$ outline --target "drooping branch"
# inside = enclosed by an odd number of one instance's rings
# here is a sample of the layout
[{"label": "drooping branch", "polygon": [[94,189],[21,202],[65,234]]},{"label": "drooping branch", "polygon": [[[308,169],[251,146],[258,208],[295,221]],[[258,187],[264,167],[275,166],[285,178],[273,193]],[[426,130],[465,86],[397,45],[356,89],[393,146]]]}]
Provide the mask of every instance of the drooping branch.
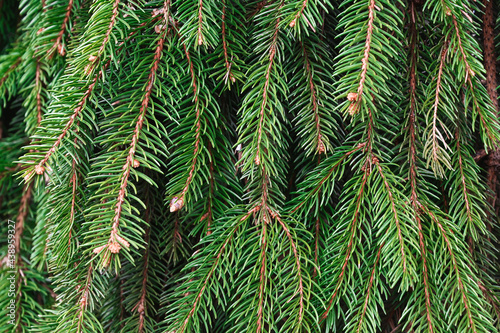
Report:
[{"label": "drooping branch", "polygon": [[40,61],[41,60],[37,59],[36,64],[35,85],[35,89],[37,90],[36,95],[37,116],[37,123],[40,124],[42,117],[42,108],[41,93],[40,68]]},{"label": "drooping branch", "polygon": [[[277,44],[279,32],[279,27],[280,19],[279,16],[276,22],[272,39],[269,50],[269,63],[266,70],[265,81],[262,92],[262,103],[261,103],[259,120],[256,152],[254,161],[257,166],[261,164],[260,154],[262,138],[263,130],[263,125],[265,113],[265,109],[267,104],[268,91],[271,73],[273,66],[274,60],[276,53]],[[283,4],[281,4],[278,10],[282,7]]]},{"label": "drooping branch", "polygon": [[[495,144],[495,140],[494,138],[498,136],[491,132],[490,126],[494,125],[488,122],[493,122],[498,126],[498,119],[495,118],[488,120],[487,113],[485,109],[479,103],[478,98],[476,92],[475,86],[472,79],[476,74],[473,69],[467,58],[467,53],[463,45],[463,40],[467,36],[461,36],[460,30],[455,14],[451,14],[451,11],[448,12],[452,15],[453,27],[458,43],[458,48],[460,51],[461,56],[460,58],[463,62],[465,66],[466,70],[465,77],[465,83],[469,86],[472,96],[473,103],[488,137],[492,144]],[[498,105],[492,101],[488,101],[495,106]],[[494,112],[498,112],[496,108]]]},{"label": "drooping branch", "polygon": [[302,47],[307,76],[308,77],[310,92],[311,90],[311,99],[314,116],[315,120],[316,128],[315,127],[317,142],[317,149],[319,155],[325,152],[325,146],[322,140],[320,118],[318,109],[318,105],[316,93],[316,89],[313,80],[313,75],[310,63],[305,46],[301,42]]},{"label": "drooping branch", "polygon": [[261,251],[260,255],[261,259],[260,271],[259,292],[259,298],[257,316],[257,328],[256,332],[260,333],[262,328],[264,314],[263,310],[264,296],[265,298],[264,291],[267,279],[266,274],[267,239],[266,236],[267,222],[262,223],[261,240]]},{"label": "drooping branch", "polygon": [[87,271],[86,281],[80,296],[78,300],[79,306],[78,317],[77,315],[78,320],[77,329],[77,333],[83,332],[84,328],[84,314],[87,309],[89,294],[89,289],[92,282],[92,281],[93,266],[91,262]]},{"label": "drooping branch", "polygon": [[[76,197],[78,184],[77,175],[76,162],[74,159],[72,162],[72,171],[71,169],[72,175],[71,179],[72,189],[71,204],[69,221],[71,226],[73,225],[75,218]],[[71,243],[72,235],[72,228],[70,228],[68,238],[68,250],[69,248]],[[77,140],[75,137],[75,144]]]},{"label": "drooping branch", "polygon": [[113,5],[112,17],[111,15],[109,26],[101,45],[97,54],[97,57],[101,57],[100,56],[104,50],[112,31],[117,19],[120,0],[115,0],[115,1]]},{"label": "drooping branch", "polygon": [[139,166],[139,162],[135,159],[135,155],[141,131],[143,127],[155,80],[164,45],[164,34],[159,39],[155,52],[153,65],[152,65],[145,89],[145,92],[139,112],[139,116],[135,125],[134,133],[132,137],[126,161],[122,168],[124,171],[121,177],[121,185],[118,194],[114,218],[110,237],[108,243],[109,250],[113,253],[118,253],[122,245],[128,248],[130,244],[120,236],[118,235],[119,231],[118,228],[123,207],[122,206],[125,199],[127,186],[131,168],[136,168]]},{"label": "drooping branch", "polygon": [[[270,211],[271,215],[273,215],[280,224],[286,234],[291,246],[294,255],[297,268],[297,272],[299,281],[299,284],[297,292],[299,293],[299,315],[298,326],[302,323],[304,308],[304,292],[302,272],[301,268],[299,255],[295,243],[287,226],[281,219],[279,215]],[[295,295],[291,296],[294,297]]]},{"label": "drooping branch", "polygon": [[39,175],[43,174],[45,171],[45,165],[53,153],[55,152],[62,141],[83,109],[87,100],[88,100],[99,78],[102,77],[102,71],[99,71],[92,82],[87,88],[81,99],[70,118],[52,146],[47,152],[44,157],[35,167],[32,171],[25,176],[26,181],[30,179],[34,172]]},{"label": "drooping branch", "polygon": [[225,80],[229,79],[232,83],[235,83],[236,79],[235,78],[231,72],[232,63],[229,61],[227,40],[226,39],[226,0],[223,0],[222,9],[222,42],[224,54],[224,58],[226,69]]},{"label": "drooping branch", "polygon": [[[146,316],[146,310],[147,304],[146,297],[147,293],[148,273],[149,268],[150,242],[150,227],[146,231],[145,238],[146,248],[144,252],[143,260],[144,264],[143,269],[143,275],[140,295],[141,295],[139,300],[132,310],[132,311],[136,310],[139,314],[139,325],[138,330],[140,333],[144,332],[144,324]],[[146,222],[150,222],[150,209],[148,205],[146,212]]]},{"label": "drooping branch", "polygon": [[349,113],[352,115],[359,111],[359,107],[361,102],[368,69],[372,37],[374,25],[375,9],[375,0],[370,0],[368,8],[368,18],[367,27],[366,38],[363,57],[361,61],[362,63],[361,71],[360,75],[360,79],[356,94],[348,96],[348,98],[352,103],[349,108]]},{"label": "drooping branch", "polygon": [[[297,21],[303,13],[307,5],[308,1],[309,0],[304,0],[299,10],[294,17],[294,18],[290,23],[290,27],[294,27],[296,25]],[[314,32],[314,29],[313,30]]]},{"label": "drooping branch", "polygon": [[460,50],[461,55],[466,67],[466,81],[470,81],[471,77],[475,76],[475,72],[472,70],[470,65],[468,61],[467,60],[467,56],[465,52],[463,47],[459,29],[458,24],[456,18],[456,17],[453,13],[452,17],[455,30],[456,36],[458,40],[458,46]]},{"label": "drooping branch", "polygon": [[336,283],[333,295],[331,296],[326,309],[321,318],[322,321],[325,320],[342,285],[345,276],[345,272],[351,256],[354,240],[355,235],[359,220],[359,213],[366,184],[368,179],[369,174],[369,170],[367,167],[364,172],[358,194],[356,197],[356,201],[355,208],[351,224],[349,240],[348,241],[346,251],[340,273]]},{"label": "drooping branch", "polygon": [[63,42],[63,36],[66,30],[66,26],[68,23],[71,15],[73,4],[73,0],[69,0],[64,19],[60,30],[53,46],[48,52],[50,55],[50,57],[53,57],[55,51],[57,50],[61,56],[64,56],[66,52],[64,48]]},{"label": "drooping branch", "polygon": [[411,191],[410,197],[415,219],[417,223],[418,228],[419,244],[422,261],[423,271],[423,278],[426,312],[426,319],[430,333],[434,333],[431,310],[431,305],[429,289],[429,282],[428,271],[427,254],[419,206],[417,178],[417,145],[416,141],[417,107],[416,103],[417,97],[417,84],[416,80],[417,72],[417,37],[416,14],[415,4],[412,0],[410,7],[410,35],[411,41],[409,49],[410,55],[410,111],[408,124],[409,134],[409,164],[410,162],[409,176]]},{"label": "drooping branch", "polygon": [[198,90],[196,76],[191,58],[190,53],[184,42],[183,44],[183,48],[187,59],[191,77],[192,79],[192,84],[195,108],[195,140],[194,147],[193,156],[189,170],[188,176],[183,189],[179,196],[173,198],[170,204],[170,211],[173,212],[180,210],[184,206],[186,193],[188,192],[190,186],[193,179],[199,152],[201,136],[201,121],[202,111],[200,106],[200,102],[198,96]]},{"label": "drooping branch", "polygon": [[442,48],[436,86],[435,98],[433,106],[432,134],[432,154],[435,161],[439,160],[438,153],[440,149],[438,141],[438,131],[437,127],[438,115],[438,108],[440,100],[441,83],[446,56],[448,49],[448,40],[445,41]]},{"label": "drooping branch", "polygon": [[203,20],[203,0],[199,0],[198,9],[198,45],[202,45],[204,41],[203,38],[202,30]]},{"label": "drooping branch", "polygon": [[369,300],[371,295],[371,290],[373,283],[376,271],[380,257],[381,251],[384,245],[385,244],[381,244],[379,247],[376,257],[375,263],[374,263],[368,284],[365,300],[362,312],[360,318],[358,322],[357,333],[363,332],[362,331],[362,326],[366,313],[368,305]]},{"label": "drooping branch", "polygon": [[417,73],[417,48],[416,44],[417,40],[417,30],[415,18],[416,14],[415,5],[413,1],[410,6],[411,13],[410,14],[411,19],[410,24],[410,33],[411,41],[409,50],[410,54],[410,88],[409,92],[410,98],[410,109],[408,126],[409,134],[409,148],[410,176],[409,178],[412,191],[411,196],[412,204],[416,205],[418,200],[417,197],[417,156],[416,139],[417,107],[416,103],[417,97],[417,81],[416,77]]},{"label": "drooping branch", "polygon": [[402,257],[403,263],[403,272],[407,271],[406,257],[404,249],[404,242],[402,238],[401,227],[401,223],[399,219],[394,200],[391,188],[384,174],[380,165],[380,163],[376,163],[380,176],[381,176],[387,191],[389,199],[397,230],[398,234],[398,238],[400,243],[400,249]]},{"label": "drooping branch", "polygon": [[14,245],[18,263],[21,264],[21,238],[24,230],[25,224],[26,219],[29,211],[29,206],[31,202],[32,196],[33,187],[33,183],[29,183],[24,185],[23,190],[23,195],[22,195],[15,226],[15,240]]},{"label": "drooping branch", "polygon": [[210,164],[209,169],[209,192],[207,202],[207,212],[201,217],[200,222],[206,219],[207,230],[206,234],[208,235],[212,234],[211,227],[213,219],[213,213],[212,208],[214,197],[215,178],[214,167],[214,160],[215,156],[213,154],[213,149],[210,142],[208,145],[208,150],[211,157],[209,164]]},{"label": "drooping branch", "polygon": [[318,216],[315,223],[314,246],[314,260],[315,266],[313,269],[313,273],[312,275],[314,279],[317,275],[318,270],[320,271],[319,263],[318,261],[319,249],[320,229],[320,217]]},{"label": "drooping branch", "polygon": [[475,323],[472,317],[470,306],[471,307],[470,301],[467,296],[467,292],[463,283],[457,263],[454,251],[448,238],[447,233],[437,217],[428,209],[424,206],[420,207],[431,217],[432,221],[436,224],[445,243],[449,254],[451,259],[453,268],[458,285],[458,288],[461,294],[464,307],[466,311],[470,327],[474,332],[478,332],[475,327]]},{"label": "drooping branch", "polygon": [[467,218],[472,223],[471,204],[468,195],[469,191],[467,187],[466,180],[466,179],[463,166],[462,153],[460,145],[460,140],[458,130],[457,128],[456,138],[456,142],[458,158],[458,162],[460,177],[462,188],[463,197],[465,205],[466,210]]},{"label": "drooping branch", "polygon": [[291,210],[291,214],[295,212],[303,206],[309,198],[318,193],[323,185],[330,177],[337,167],[338,167],[343,164],[341,163],[348,157],[352,154],[362,149],[366,146],[365,142],[359,144],[353,149],[344,154],[334,165],[332,165],[327,174],[322,178],[318,184],[313,190],[309,192],[306,198],[299,203],[296,207]]},{"label": "drooping branch", "polygon": [[[197,294],[193,303],[190,307],[190,311],[188,313],[179,329],[175,332],[181,333],[185,332],[190,320],[194,314],[204,293],[207,288],[209,280],[212,278],[214,273],[218,266],[219,262],[224,254],[225,250],[228,245],[232,240],[238,229],[238,224],[230,233],[215,255],[215,259],[210,269],[206,275],[203,281],[202,286]],[[244,221],[248,216],[241,218],[240,222]]]},{"label": "drooping branch", "polygon": [[9,68],[4,75],[0,80],[0,88],[4,84],[10,74],[11,73],[18,67],[22,60],[22,59],[20,56]]}]

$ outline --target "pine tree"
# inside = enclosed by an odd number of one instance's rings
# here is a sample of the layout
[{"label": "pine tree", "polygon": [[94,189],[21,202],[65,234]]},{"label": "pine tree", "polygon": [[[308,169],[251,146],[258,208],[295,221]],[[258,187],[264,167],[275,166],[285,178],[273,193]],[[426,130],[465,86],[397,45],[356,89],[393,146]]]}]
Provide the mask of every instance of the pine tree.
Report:
[{"label": "pine tree", "polygon": [[199,0],[129,1],[113,0],[0,0],[0,316],[1,332],[260,332],[500,332],[499,200],[500,134],[496,63],[499,52],[500,4],[492,0],[275,0],[271,1]]}]

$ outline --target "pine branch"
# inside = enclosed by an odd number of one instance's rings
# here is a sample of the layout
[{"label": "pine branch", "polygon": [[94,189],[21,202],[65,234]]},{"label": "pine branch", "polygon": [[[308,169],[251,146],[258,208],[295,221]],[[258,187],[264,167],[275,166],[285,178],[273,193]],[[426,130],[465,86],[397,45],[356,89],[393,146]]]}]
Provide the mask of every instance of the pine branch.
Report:
[{"label": "pine branch", "polygon": [[[426,150],[432,153],[432,158],[428,157],[428,160],[431,167],[437,174],[441,175],[444,173],[441,163],[445,165],[446,167],[451,168],[449,161],[450,157],[446,152],[449,148],[443,135],[438,129],[438,120],[446,136],[449,131],[440,119],[438,119],[438,108],[440,105],[440,92],[442,88],[443,69],[448,51],[448,40],[445,40],[442,47],[436,84],[435,97],[432,108],[433,108],[431,132],[430,136],[432,144],[432,149],[427,142],[427,144],[424,148],[424,154]],[[440,142],[444,145],[442,149],[439,142]]]},{"label": "pine branch", "polygon": [[[457,325],[457,329],[462,331],[483,332],[487,332],[494,329],[492,326],[490,316],[487,312],[488,306],[485,304],[484,299],[479,298],[480,293],[478,285],[474,278],[474,274],[465,262],[457,256],[456,252],[461,251],[459,243],[452,239],[453,235],[451,229],[449,233],[443,226],[444,220],[440,220],[434,213],[424,207],[421,207],[430,217],[436,226],[450,256],[450,268],[454,273],[454,277],[456,280],[456,284],[450,285],[451,289],[447,298],[452,302],[459,302],[463,304],[463,310],[468,320],[457,322],[457,318],[451,322]],[[458,299],[454,296],[457,288],[460,295]]]},{"label": "pine branch", "polygon": [[[368,279],[366,282],[366,295],[362,306],[360,309],[360,313],[356,319],[359,317],[358,323],[354,326],[357,333],[367,331],[365,330],[375,331],[373,323],[369,322],[365,320],[367,316],[367,311],[373,309],[373,305],[370,307],[368,306],[371,301],[372,304],[375,300],[380,301],[380,295],[378,290],[372,291],[372,288],[377,287],[377,284],[380,284],[376,275],[377,270],[380,258],[381,251],[384,245],[383,243],[379,248],[376,254],[374,264]],[[368,329],[368,325],[373,326]]]},{"label": "pine branch", "polygon": [[190,49],[193,47],[204,45],[214,48],[219,42],[219,37],[216,33],[219,29],[219,22],[215,17],[219,17],[221,10],[219,1],[209,0],[191,0],[189,1],[182,1],[179,3],[176,2],[178,14],[178,19],[181,24],[181,27],[179,33],[183,41],[183,45]]},{"label": "pine branch", "polygon": [[[417,145],[418,127],[418,117],[419,113],[417,83],[419,62],[418,57],[419,50],[417,44],[421,40],[418,33],[417,22],[420,18],[416,10],[414,2],[411,2],[408,15],[410,23],[410,39],[409,56],[410,60],[409,83],[409,94],[410,100],[407,127],[407,144],[409,167],[408,174],[410,186],[410,195],[411,205],[414,213],[413,217],[417,223],[418,231],[419,248],[420,252],[422,269],[422,284],[418,284],[416,289],[414,295],[419,295],[423,289],[426,318],[425,324],[430,333],[434,333],[434,318],[433,309],[431,303],[431,289],[429,277],[428,253],[421,214],[420,207],[424,199],[420,196],[417,160],[417,155],[419,148]],[[418,296],[413,296],[409,303],[408,308],[416,313],[416,316],[420,316]],[[418,327],[419,323],[414,319],[412,327]],[[411,305],[413,301],[418,304],[414,309]]]},{"label": "pine branch", "polygon": [[[27,154],[21,159],[25,161],[24,163],[29,163],[27,168],[23,171],[23,176],[26,182],[30,182],[35,174],[42,175],[46,172],[46,165],[53,154],[57,151],[63,140],[72,130],[75,120],[79,118],[86,105],[99,78],[103,76],[100,70],[90,84],[79,92],[80,98],[76,107],[67,121],[54,126],[58,134],[56,138],[52,137],[42,137],[40,131],[35,134],[34,138],[39,139],[43,139],[47,142],[52,142],[47,150],[47,144],[40,146],[34,143],[30,146],[34,151]],[[45,120],[45,121],[42,125],[53,123],[50,118]],[[41,149],[43,147],[45,151]]]},{"label": "pine branch", "polygon": [[[158,120],[152,110],[162,114],[161,109],[157,109],[158,102],[152,98],[154,92],[163,90],[159,83],[158,73],[164,49],[164,44],[168,29],[163,29],[158,37],[144,37],[138,44],[138,48],[143,43],[155,42],[154,52],[147,54],[146,61],[136,67],[132,64],[131,72],[136,78],[124,92],[111,97],[116,101],[110,104],[105,116],[105,122],[102,133],[97,139],[103,146],[103,151],[95,159],[90,176],[96,180],[90,186],[95,189],[91,199],[94,203],[86,214],[90,220],[86,224],[89,231],[97,231],[97,235],[89,233],[86,237],[87,244],[99,258],[99,266],[106,267],[112,264],[113,268],[117,270],[120,264],[119,257],[115,255],[122,249],[128,250],[131,244],[136,249],[142,241],[140,237],[144,231],[140,225],[144,222],[132,213],[133,204],[144,205],[140,199],[128,190],[129,186],[135,191],[135,187],[132,183],[130,177],[135,176],[153,184],[152,180],[140,169],[141,165],[147,169],[156,170],[163,164],[158,156],[166,156],[166,148],[160,139],[162,135],[149,130],[149,124],[157,124]],[[133,89],[137,84],[142,86],[141,93],[137,95]],[[134,260],[126,250],[125,256],[129,260]],[[152,153],[144,150],[149,147],[153,148]],[[130,134],[130,126],[131,122],[134,129]],[[167,1],[165,11],[170,9]],[[153,142],[159,146],[154,149]],[[163,114],[167,119],[170,115]],[[128,72],[121,75],[130,75]]]},{"label": "pine branch", "polygon": [[217,44],[213,53],[213,57],[212,61],[216,62],[214,66],[213,74],[211,76],[215,77],[229,89],[236,84],[237,80],[242,82],[244,78],[244,71],[246,68],[244,59],[248,57],[246,47],[241,41],[247,36],[247,30],[244,24],[245,20],[244,15],[244,9],[241,3],[223,0],[222,3],[221,26],[220,38],[221,42]]},{"label": "pine branch", "polygon": [[[223,286],[218,283],[218,278],[224,270],[221,267],[231,264],[230,255],[236,248],[232,241],[237,239],[236,234],[248,216],[240,217],[237,215],[230,219],[224,218],[218,221],[222,225],[212,228],[213,232],[205,238],[206,246],[202,247],[200,251],[196,253],[193,259],[184,269],[189,272],[183,279],[183,285],[173,295],[176,300],[167,316],[166,321],[168,325],[167,331],[172,331],[180,333],[192,330],[200,329],[203,323],[201,319],[207,316],[199,313],[202,309],[206,314],[207,308],[207,301],[211,299],[211,293],[216,292],[225,292],[224,290],[228,286]],[[205,254],[209,254],[210,261],[204,260]],[[191,267],[196,269],[190,271]]]},{"label": "pine branch", "polygon": [[49,58],[53,57],[54,52],[58,52],[61,56],[65,56],[66,52],[64,46],[63,40],[63,36],[67,28],[67,25],[69,22],[73,6],[73,0],[68,0],[68,3],[62,24],[62,25],[53,46],[49,51]]},{"label": "pine branch", "polygon": [[326,10],[326,6],[332,6],[329,0],[324,2],[312,0],[301,0],[288,2],[284,8],[284,12],[288,14],[287,23],[291,28],[294,28],[294,33],[300,34],[303,30],[307,36],[309,28],[315,34],[323,20],[320,13],[320,9]]},{"label": "pine branch", "polygon": [[[328,316],[330,310],[336,299],[341,297],[344,291],[345,287],[343,283],[353,251],[353,247],[360,241],[354,237],[356,237],[356,231],[358,227],[361,205],[364,198],[366,184],[368,176],[368,172],[364,171],[362,178],[358,176],[354,179],[353,177],[349,183],[355,183],[359,189],[347,207],[341,207],[345,210],[352,212],[352,220],[338,221],[338,230],[343,229],[346,231],[332,235],[332,237],[339,238],[334,240],[335,247],[336,247],[344,253],[340,260],[335,260],[339,265],[330,264],[329,267],[336,267],[333,272],[329,272],[328,268],[324,270],[324,276],[333,276],[335,283],[333,290],[333,292],[329,298],[325,312],[321,315],[321,320],[325,320]],[[330,254],[336,252],[337,249],[333,248],[329,249],[325,252],[325,257],[328,258]]]},{"label": "pine branch", "polygon": [[71,33],[71,20],[81,5],[80,1],[70,0],[47,0],[46,2],[37,4],[41,7],[41,18],[38,22],[40,25],[36,31],[36,38],[33,42],[36,46],[37,54],[50,62],[56,61],[60,57],[53,58],[57,54],[61,57],[65,57],[66,53],[66,44],[68,37]]},{"label": "pine branch", "polygon": [[[0,289],[11,290],[0,295],[0,327],[7,331],[48,333],[59,332],[292,332],[494,332],[499,325],[500,301],[495,200],[488,190],[497,191],[497,146],[500,141],[497,101],[493,20],[498,12],[494,2],[433,0],[357,0],[221,1],[209,0],[126,2],[119,0],[0,0],[0,218],[16,222],[16,236],[11,233],[13,222],[0,224],[0,255]],[[16,323],[8,323],[11,301],[15,304]]]}]

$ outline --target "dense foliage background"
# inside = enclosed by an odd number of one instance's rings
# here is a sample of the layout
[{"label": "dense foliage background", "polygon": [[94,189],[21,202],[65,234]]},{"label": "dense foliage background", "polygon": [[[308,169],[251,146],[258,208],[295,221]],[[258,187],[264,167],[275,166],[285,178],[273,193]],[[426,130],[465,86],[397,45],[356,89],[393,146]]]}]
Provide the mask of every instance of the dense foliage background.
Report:
[{"label": "dense foliage background", "polygon": [[500,303],[498,245],[498,168],[500,164],[497,88],[497,61],[498,1],[450,0],[221,0],[0,0],[0,259],[0,332],[499,332]]}]

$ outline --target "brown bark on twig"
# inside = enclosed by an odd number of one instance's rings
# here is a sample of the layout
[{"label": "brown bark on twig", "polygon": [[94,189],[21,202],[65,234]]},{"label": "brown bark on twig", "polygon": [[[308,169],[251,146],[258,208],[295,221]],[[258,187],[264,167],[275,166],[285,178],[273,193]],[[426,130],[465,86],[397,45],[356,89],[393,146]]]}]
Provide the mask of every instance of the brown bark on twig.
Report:
[{"label": "brown bark on twig", "polygon": [[[487,90],[498,118],[498,95],[496,89],[497,85],[496,70],[496,60],[494,36],[494,22],[493,1],[483,0],[483,4],[485,5],[483,21],[483,33],[484,55],[484,64],[486,71],[486,84]],[[497,187],[498,181],[498,176],[497,176],[500,164],[500,151],[497,142],[494,149],[489,154],[486,163],[488,168],[487,171],[487,184],[493,194],[487,199],[498,215],[498,210],[496,206],[498,195]]]}]

